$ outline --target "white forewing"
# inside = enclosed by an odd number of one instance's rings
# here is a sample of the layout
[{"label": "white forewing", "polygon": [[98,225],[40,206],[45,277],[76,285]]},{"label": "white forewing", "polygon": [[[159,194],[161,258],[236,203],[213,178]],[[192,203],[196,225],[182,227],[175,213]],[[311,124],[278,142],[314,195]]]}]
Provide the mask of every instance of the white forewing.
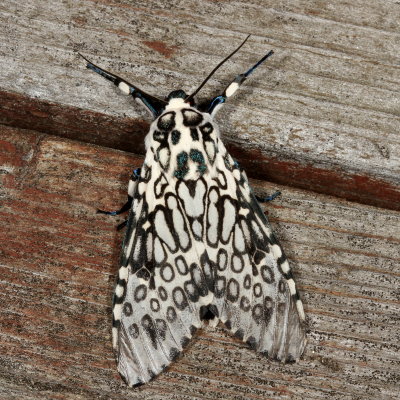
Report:
[{"label": "white forewing", "polygon": [[130,214],[114,299],[114,343],[119,371],[130,386],[147,382],[163,370],[186,346],[196,329],[202,326],[205,313],[210,312],[225,323],[226,327],[257,351],[281,360],[297,360],[302,353],[305,342],[303,323],[304,313],[288,263],[261,210],[249,187],[247,179],[228,154],[209,115],[204,114],[176,100],[152,125],[146,140],[147,154],[140,178],[134,189],[132,210]]}]

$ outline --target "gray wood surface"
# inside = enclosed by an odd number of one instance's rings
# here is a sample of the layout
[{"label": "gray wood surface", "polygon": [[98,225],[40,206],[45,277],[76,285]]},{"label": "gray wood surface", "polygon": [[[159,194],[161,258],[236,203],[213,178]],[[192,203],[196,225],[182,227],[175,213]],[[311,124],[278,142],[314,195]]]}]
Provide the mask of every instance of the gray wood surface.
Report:
[{"label": "gray wood surface", "polygon": [[138,389],[128,389],[117,374],[111,347],[111,299],[122,234],[114,229],[119,219],[96,214],[96,207],[113,209],[126,199],[126,185],[132,167],[140,165],[142,158],[128,153],[33,132],[2,126],[0,130],[0,167],[2,182],[0,289],[0,399],[273,399],[400,399],[398,389],[400,360],[399,349],[400,212],[356,204],[330,197],[256,181],[252,182],[257,193],[261,194],[280,189],[284,194],[266,207],[273,227],[288,255],[304,302],[308,321],[308,343],[304,357],[297,364],[285,365],[268,361],[225,332],[222,326],[205,328],[195,338],[184,355],[156,380]]},{"label": "gray wood surface", "polygon": [[[400,171],[400,148],[399,144],[400,104],[398,92],[400,80],[400,6],[398,1],[368,0],[322,2],[318,1],[151,1],[60,1],[30,0],[22,2],[7,0],[0,3],[0,121],[10,125],[31,128],[131,151],[140,149],[148,115],[133,102],[118,94],[114,87],[86,69],[76,50],[139,85],[146,90],[162,97],[178,87],[191,92],[216,64],[249,33],[253,35],[242,51],[221,69],[200,94],[203,98],[216,94],[238,73],[242,72],[272,47],[276,54],[252,77],[218,117],[224,136],[232,151],[253,176],[388,208],[400,209],[399,175]],[[128,120],[136,135],[131,136],[123,130],[118,134],[110,133],[110,121],[125,126]],[[31,99],[28,106],[24,99]]]}]

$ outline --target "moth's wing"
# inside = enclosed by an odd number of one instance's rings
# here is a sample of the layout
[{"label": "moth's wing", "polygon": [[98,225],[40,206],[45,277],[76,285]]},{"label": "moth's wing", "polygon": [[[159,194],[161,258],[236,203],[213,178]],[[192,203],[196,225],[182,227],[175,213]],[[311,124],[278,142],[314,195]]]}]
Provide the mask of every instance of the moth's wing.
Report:
[{"label": "moth's wing", "polygon": [[113,345],[115,350],[119,372],[129,386],[138,385],[149,381],[171,363],[188,343],[194,332],[202,323],[200,316],[201,306],[212,301],[210,276],[205,277],[199,260],[205,260],[201,250],[194,245],[176,191],[155,162],[149,167],[144,165],[140,178],[135,189],[132,211],[129,218],[114,298],[113,317]]},{"label": "moth's wing", "polygon": [[[296,361],[303,352],[305,344],[304,313],[302,303],[299,297],[288,262],[280,245],[275,237],[267,220],[249,186],[245,173],[241,172],[227,152],[224,157],[219,157],[220,180],[218,189],[220,193],[219,218],[222,222],[220,233],[220,244],[216,258],[214,258],[216,274],[215,278],[214,303],[218,309],[219,317],[235,335],[249,344],[251,348],[271,358],[286,361]],[[230,196],[225,197],[221,181],[226,182]]]}]

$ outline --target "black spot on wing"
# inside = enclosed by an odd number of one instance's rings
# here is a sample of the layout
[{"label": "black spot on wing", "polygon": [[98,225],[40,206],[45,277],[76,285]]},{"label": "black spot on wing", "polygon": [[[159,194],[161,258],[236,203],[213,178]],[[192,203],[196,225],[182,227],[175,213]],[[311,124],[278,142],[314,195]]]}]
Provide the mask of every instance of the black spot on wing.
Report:
[{"label": "black spot on wing", "polygon": [[273,271],[271,267],[267,265],[263,265],[261,268],[261,275],[263,279],[266,283],[270,284],[274,283],[275,279],[275,276]]},{"label": "black spot on wing", "polygon": [[151,290],[155,290],[156,286],[155,285],[155,280],[154,275],[152,275],[150,276],[149,285],[149,289]]},{"label": "black spot on wing", "polygon": [[137,286],[134,292],[134,298],[136,302],[138,302],[142,301],[146,298],[147,294],[147,288],[145,285],[141,284],[142,285]]},{"label": "black spot on wing", "polygon": [[210,136],[214,129],[212,124],[209,122],[207,122],[207,123],[199,127],[202,134],[204,140],[207,141],[212,140],[212,138]]},{"label": "black spot on wing", "polygon": [[262,289],[262,285],[260,283],[256,283],[253,287],[253,292],[254,296],[258,298],[259,297],[261,297],[263,293]]},{"label": "black spot on wing", "polygon": [[218,269],[219,271],[223,271],[226,269],[227,265],[228,255],[226,250],[222,248],[220,249],[219,249],[217,257],[217,263]]},{"label": "black spot on wing", "polygon": [[264,301],[264,320],[266,325],[268,324],[272,316],[274,308],[274,303],[272,298],[268,296],[265,296]]},{"label": "black spot on wing", "polygon": [[189,344],[190,340],[188,337],[184,336],[181,339],[181,343],[182,347],[186,347]]},{"label": "black spot on wing", "polygon": [[136,276],[139,278],[143,279],[147,281],[150,279],[151,275],[149,271],[144,267],[137,271]]},{"label": "black spot on wing", "polygon": [[259,250],[257,250],[254,255],[253,257],[254,261],[257,265],[261,263],[260,262],[265,258],[265,253]]},{"label": "black spot on wing", "polygon": [[164,114],[160,116],[157,122],[157,128],[163,131],[168,131],[174,128],[175,124],[175,112],[171,111]]},{"label": "black spot on wing", "polygon": [[158,312],[160,309],[160,304],[158,300],[159,299],[151,299],[150,302],[150,307],[153,312]]},{"label": "black spot on wing", "polygon": [[172,348],[171,348],[169,353],[169,357],[171,361],[175,360],[179,355],[180,353],[178,349],[174,347]]},{"label": "black spot on wing", "polygon": [[228,283],[227,286],[227,294],[226,298],[231,302],[235,302],[238,300],[240,292],[240,286],[238,282],[233,278],[231,278]]},{"label": "black spot on wing", "polygon": [[167,309],[166,313],[166,317],[168,321],[168,322],[172,323],[175,322],[176,318],[177,318],[177,314],[174,307],[170,306]]},{"label": "black spot on wing", "polygon": [[155,130],[153,134],[153,140],[157,141],[158,142],[163,143],[167,140],[168,136],[168,132],[163,132],[156,130]]},{"label": "black spot on wing", "polygon": [[197,129],[198,128],[190,128],[190,133],[193,141],[198,141],[199,139],[199,135]]},{"label": "black spot on wing", "polygon": [[176,145],[177,144],[179,143],[181,136],[181,132],[177,130],[173,130],[171,133],[171,140],[172,144]]},{"label": "black spot on wing", "polygon": [[232,172],[234,168],[233,161],[231,157],[227,151],[224,157],[224,162],[227,169]]},{"label": "black spot on wing", "polygon": [[168,294],[166,290],[163,286],[159,286],[158,288],[159,296],[162,301],[166,301],[168,298]]},{"label": "black spot on wing", "polygon": [[158,148],[156,154],[157,152],[157,159],[164,171],[168,171],[170,163],[171,152],[167,143],[165,144],[161,144]]},{"label": "black spot on wing", "polygon": [[194,303],[198,301],[199,299],[199,294],[197,286],[191,281],[186,281],[184,284],[184,288],[187,295],[190,301],[194,302]]},{"label": "black spot on wing", "polygon": [[160,270],[160,274],[162,278],[165,282],[170,282],[174,279],[175,275],[175,274],[174,270],[170,264],[166,263],[167,264],[162,265]]},{"label": "black spot on wing", "polygon": [[252,272],[253,276],[258,276],[258,272],[259,273],[257,268],[255,264],[253,262],[252,265]]},{"label": "black spot on wing", "polygon": [[185,175],[189,172],[188,163],[188,153],[183,151],[184,152],[180,152],[177,156],[177,168],[174,173],[174,176],[179,179],[183,179]]},{"label": "black spot on wing", "polygon": [[251,306],[250,301],[247,296],[242,296],[240,302],[240,307],[244,312],[248,312],[249,311]]},{"label": "black spot on wing", "polygon": [[217,179],[220,188],[224,190],[228,189],[227,188],[227,181],[225,173],[221,170],[218,169],[218,181]]},{"label": "black spot on wing", "polygon": [[250,336],[247,340],[246,342],[252,350],[255,350],[257,346],[257,342],[255,338],[252,336]]},{"label": "black spot on wing", "polygon": [[167,325],[164,319],[156,319],[155,322],[156,327],[159,337],[161,340],[165,340],[166,337]]},{"label": "black spot on wing", "polygon": [[202,152],[196,149],[191,149],[190,154],[190,159],[194,162],[198,164],[197,170],[202,176],[207,169],[207,168],[204,157]]},{"label": "black spot on wing", "polygon": [[136,323],[134,323],[129,326],[128,331],[129,335],[134,339],[137,339],[139,336],[139,328]]},{"label": "black spot on wing", "polygon": [[202,121],[203,120],[203,116],[199,113],[191,109],[184,109],[183,111],[182,109],[183,118],[183,122],[185,126],[191,127],[199,125]]},{"label": "black spot on wing", "polygon": [[284,280],[282,278],[279,282],[278,287],[279,292],[281,293],[285,293],[286,291],[286,284]]},{"label": "black spot on wing", "polygon": [[214,316],[219,317],[219,313],[218,309],[214,304],[210,304],[208,307],[210,312],[214,315]]},{"label": "black spot on wing", "polygon": [[120,319],[116,319],[113,317],[112,321],[112,325],[113,327],[118,328],[120,327],[121,323]]},{"label": "black spot on wing", "polygon": [[242,330],[241,328],[237,330],[234,335],[235,337],[241,340],[243,340],[244,336],[244,333],[243,328]]},{"label": "black spot on wing", "polygon": [[190,267],[191,281],[195,286],[200,296],[206,296],[208,292],[208,288],[207,283],[204,278],[202,271],[197,263],[192,263]]},{"label": "black spot on wing", "polygon": [[[180,185],[185,186],[186,186],[188,190],[191,197],[193,198],[195,197],[198,180],[186,180],[185,182],[179,183],[179,184],[177,187],[179,192],[179,187]],[[181,196],[180,198],[182,199]]]},{"label": "black spot on wing", "polygon": [[251,285],[251,277],[248,273],[245,277],[243,285],[245,289],[250,289]]},{"label": "black spot on wing", "polygon": [[191,335],[194,335],[197,330],[197,328],[193,325],[191,325],[189,329]]},{"label": "black spot on wing", "polygon": [[155,327],[152,318],[147,314],[142,317],[141,324],[144,330],[150,339],[151,343],[156,350],[157,348],[157,335]]},{"label": "black spot on wing", "polygon": [[243,257],[239,254],[234,254],[232,257],[231,267],[233,272],[237,273],[241,273],[243,271],[244,267],[244,262]]},{"label": "black spot on wing", "polygon": [[177,308],[182,311],[189,305],[184,291],[183,289],[179,287],[175,287],[173,290],[172,295],[174,303]]},{"label": "black spot on wing", "polygon": [[154,192],[157,199],[163,197],[165,189],[168,187],[168,182],[166,179],[164,174],[162,172],[155,182],[154,185]]},{"label": "black spot on wing", "polygon": [[263,319],[263,308],[261,304],[257,304],[253,307],[252,312],[252,316],[257,325],[261,324],[261,323]]},{"label": "black spot on wing", "polygon": [[218,276],[215,281],[215,283],[214,294],[216,298],[220,298],[224,297],[226,289],[226,278],[223,276]]},{"label": "black spot on wing", "polygon": [[214,283],[216,267],[215,263],[209,258],[207,252],[205,252],[201,255],[200,259],[200,263],[208,289],[212,292],[214,289]]},{"label": "black spot on wing", "polygon": [[128,315],[128,317],[132,315],[133,311],[133,310],[132,306],[130,302],[125,302],[123,306],[123,312],[127,317]]},{"label": "black spot on wing", "polygon": [[175,260],[175,265],[178,272],[182,275],[186,275],[189,273],[189,269],[185,259],[181,254],[180,256],[176,257]]}]

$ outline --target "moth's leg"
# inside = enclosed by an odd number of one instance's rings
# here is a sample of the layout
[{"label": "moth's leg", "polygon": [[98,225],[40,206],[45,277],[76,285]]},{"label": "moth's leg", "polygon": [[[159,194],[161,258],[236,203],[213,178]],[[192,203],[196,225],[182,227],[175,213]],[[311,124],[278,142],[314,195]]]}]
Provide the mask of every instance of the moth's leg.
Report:
[{"label": "moth's leg", "polygon": [[116,226],[118,227],[116,228],[118,231],[123,229],[127,224],[128,222],[128,220],[125,220]]},{"label": "moth's leg", "polygon": [[241,171],[243,171],[243,169],[240,164],[237,160],[234,160],[234,167],[240,170]]},{"label": "moth's leg", "polygon": [[[258,202],[262,203],[272,201],[282,193],[280,191],[276,191],[276,192],[269,196],[265,197],[263,197],[256,195],[255,196]],[[234,167],[238,169],[239,169],[242,173],[243,169],[238,161],[234,160]]]},{"label": "moth's leg", "polygon": [[217,96],[211,100],[207,111],[214,116],[217,111],[228,98],[234,95],[234,94],[240,86],[255,69],[261,64],[269,57],[273,54],[273,51],[271,50],[262,58],[247,71],[245,73],[237,75],[235,79],[228,85],[222,94]]},{"label": "moth's leg", "polygon": [[167,104],[167,102],[149,94],[145,92],[136,86],[132,84],[120,77],[100,67],[93,63],[81,54],[77,53],[87,62],[87,68],[97,73],[113,83],[119,88],[122,93],[126,95],[130,95],[136,100],[143,105],[151,112],[154,117],[156,117],[160,114]]},{"label": "moth's leg", "polygon": [[118,215],[125,212],[129,210],[132,204],[132,197],[128,195],[128,199],[126,203],[118,210],[112,211],[107,211],[99,209],[98,208],[97,213],[99,213],[109,215],[114,215],[112,216]]},{"label": "moth's leg", "polygon": [[112,216],[118,215],[127,211],[131,208],[133,197],[133,189],[136,181],[140,178],[141,168],[137,168],[135,169],[134,169],[129,181],[128,188],[128,199],[126,203],[118,210],[114,211],[107,211],[98,209],[97,212],[98,213],[109,215],[114,215]]},{"label": "moth's leg", "polygon": [[276,192],[269,196],[265,197],[255,196],[258,202],[262,203],[272,201],[282,193],[280,191],[276,191]]}]

